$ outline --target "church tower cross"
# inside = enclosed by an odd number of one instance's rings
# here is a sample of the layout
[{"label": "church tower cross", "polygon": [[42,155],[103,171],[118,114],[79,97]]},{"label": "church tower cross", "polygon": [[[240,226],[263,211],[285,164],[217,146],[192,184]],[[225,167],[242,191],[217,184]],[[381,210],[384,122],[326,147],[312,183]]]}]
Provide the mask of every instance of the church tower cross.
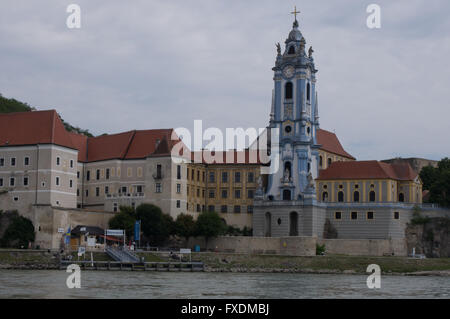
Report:
[{"label": "church tower cross", "polygon": [[300,11],[297,11],[296,6],[294,6],[294,11],[290,13],[293,14],[294,14],[295,20],[296,22],[297,18],[296,17],[297,13],[300,13]]}]

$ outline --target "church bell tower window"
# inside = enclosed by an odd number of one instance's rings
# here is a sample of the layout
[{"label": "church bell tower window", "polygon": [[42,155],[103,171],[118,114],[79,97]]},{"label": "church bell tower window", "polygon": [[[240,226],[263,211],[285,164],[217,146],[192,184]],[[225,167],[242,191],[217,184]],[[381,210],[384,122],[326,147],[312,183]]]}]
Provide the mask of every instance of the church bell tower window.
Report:
[{"label": "church bell tower window", "polygon": [[285,99],[292,99],[293,97],[293,86],[292,82],[287,82],[285,86]]}]

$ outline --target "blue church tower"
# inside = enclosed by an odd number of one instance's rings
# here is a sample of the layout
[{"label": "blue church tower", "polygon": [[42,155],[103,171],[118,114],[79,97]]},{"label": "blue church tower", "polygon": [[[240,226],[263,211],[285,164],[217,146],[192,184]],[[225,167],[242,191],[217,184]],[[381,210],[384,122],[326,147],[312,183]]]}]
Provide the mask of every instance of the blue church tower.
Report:
[{"label": "blue church tower", "polygon": [[314,179],[318,176],[319,145],[317,144],[316,133],[319,128],[318,103],[316,88],[316,69],[314,63],[312,46],[306,53],[305,49],[306,41],[299,29],[299,24],[296,17],[292,28],[285,42],[283,53],[279,42],[277,46],[277,55],[274,70],[274,88],[269,128],[276,128],[279,133],[279,141],[271,139],[272,151],[278,150],[279,170],[269,176],[265,198],[271,200],[296,200],[315,199]]}]

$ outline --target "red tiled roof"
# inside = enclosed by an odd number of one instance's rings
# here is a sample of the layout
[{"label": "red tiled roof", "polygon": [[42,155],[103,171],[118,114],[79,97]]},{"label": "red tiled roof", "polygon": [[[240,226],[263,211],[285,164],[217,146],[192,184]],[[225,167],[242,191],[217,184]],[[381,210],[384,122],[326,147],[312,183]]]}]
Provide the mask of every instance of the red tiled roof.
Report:
[{"label": "red tiled roof", "polygon": [[133,159],[144,158],[151,155],[158,156],[165,156],[169,155],[173,147],[179,140],[171,140],[173,129],[141,130],[137,130],[115,134],[98,136],[99,137],[88,137],[84,135],[67,131],[55,110],[37,111],[0,114],[0,146],[15,146],[45,144],[54,144],[78,150],[78,161],[83,162],[89,162],[113,159]]},{"label": "red tiled roof", "polygon": [[408,163],[396,164],[391,164],[375,161],[347,161],[345,162],[341,161],[339,162],[333,162],[327,169],[319,171],[319,176],[317,180],[328,180],[351,179],[388,179],[408,181],[409,180],[413,180],[417,177],[417,173],[414,172]]},{"label": "red tiled roof", "polygon": [[78,161],[81,162],[86,162],[87,160],[87,143],[88,137],[85,135],[72,132],[69,132],[69,135],[72,141],[72,143],[78,151]]},{"label": "red tiled roof", "polygon": [[355,158],[351,155],[345,151],[336,135],[336,134],[333,133],[326,130],[320,129],[319,129],[316,136],[317,138],[317,143],[322,146],[319,149],[329,152],[348,158],[355,160]]},{"label": "red tiled roof", "polygon": [[0,114],[0,146],[17,146],[43,144],[53,144],[70,148],[76,149],[60,118],[55,110],[50,110],[46,111],[41,111],[23,112]]}]

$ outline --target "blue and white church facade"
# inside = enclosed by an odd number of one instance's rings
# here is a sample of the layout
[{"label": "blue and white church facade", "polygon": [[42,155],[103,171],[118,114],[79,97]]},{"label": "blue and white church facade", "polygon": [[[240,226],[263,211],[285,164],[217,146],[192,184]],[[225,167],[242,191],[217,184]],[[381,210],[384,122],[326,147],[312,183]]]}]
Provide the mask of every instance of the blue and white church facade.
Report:
[{"label": "blue and white church facade", "polygon": [[[415,205],[421,205],[421,183],[417,176],[408,165],[398,166],[372,161],[336,161],[324,167],[323,159],[320,154],[322,145],[318,144],[318,132],[324,133],[319,127],[318,98],[316,80],[317,70],[315,66],[312,47],[306,50],[306,41],[299,29],[299,24],[296,18],[292,28],[284,44],[283,53],[281,45],[277,43],[277,54],[274,68],[274,84],[268,134],[271,156],[271,168],[278,167],[268,174],[264,186],[261,178],[254,200],[252,222],[254,237],[312,236],[322,238],[363,239],[392,239],[405,237],[405,229],[412,216]],[[401,192],[413,194],[417,193],[416,199],[405,200]]]}]

